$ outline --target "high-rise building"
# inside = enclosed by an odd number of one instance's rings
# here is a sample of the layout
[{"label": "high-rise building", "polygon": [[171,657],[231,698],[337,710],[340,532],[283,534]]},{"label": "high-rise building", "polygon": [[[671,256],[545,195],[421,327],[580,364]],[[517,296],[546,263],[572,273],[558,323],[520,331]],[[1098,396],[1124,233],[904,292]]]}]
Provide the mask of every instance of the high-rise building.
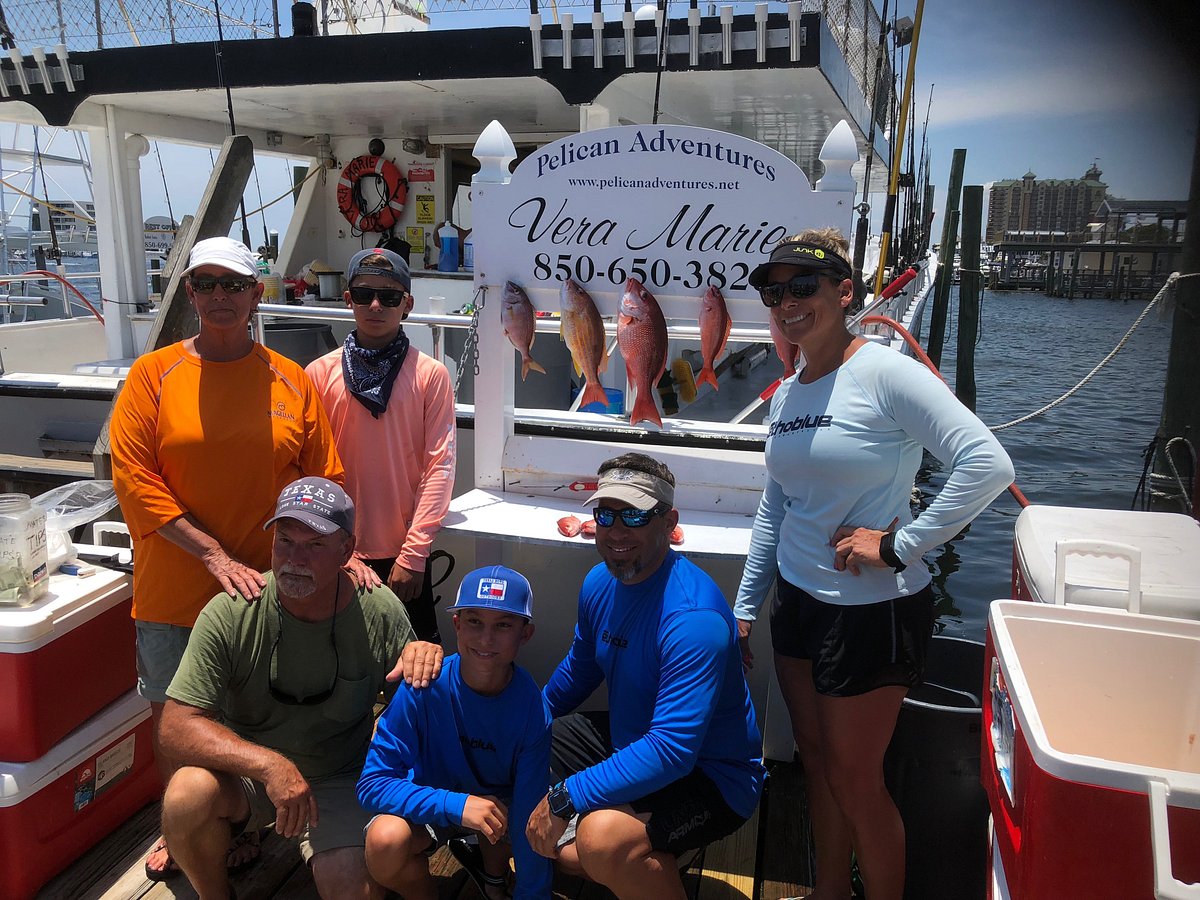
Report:
[{"label": "high-rise building", "polygon": [[1063,237],[1084,232],[1099,205],[1107,197],[1107,185],[1100,180],[1102,173],[1094,163],[1080,179],[1039,179],[1031,170],[1020,179],[993,182],[990,190],[986,239],[988,243],[1000,243],[1007,237],[1057,234]]}]

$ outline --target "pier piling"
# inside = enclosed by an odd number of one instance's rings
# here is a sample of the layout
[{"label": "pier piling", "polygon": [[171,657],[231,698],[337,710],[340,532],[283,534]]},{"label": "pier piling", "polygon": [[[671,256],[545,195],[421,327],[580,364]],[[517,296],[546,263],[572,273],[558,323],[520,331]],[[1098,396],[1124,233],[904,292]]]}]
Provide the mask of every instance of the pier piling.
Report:
[{"label": "pier piling", "polygon": [[955,386],[958,399],[974,413],[976,406],[976,387],[974,369],[975,345],[979,329],[980,273],[980,246],[982,226],[983,185],[972,185],[963,187],[961,273],[959,296],[959,316]]},{"label": "pier piling", "polygon": [[942,348],[945,340],[945,326],[953,274],[953,264],[958,226],[959,197],[961,192],[967,149],[955,149],[953,153],[939,253],[939,272],[935,289],[927,351],[934,365],[940,368]]}]

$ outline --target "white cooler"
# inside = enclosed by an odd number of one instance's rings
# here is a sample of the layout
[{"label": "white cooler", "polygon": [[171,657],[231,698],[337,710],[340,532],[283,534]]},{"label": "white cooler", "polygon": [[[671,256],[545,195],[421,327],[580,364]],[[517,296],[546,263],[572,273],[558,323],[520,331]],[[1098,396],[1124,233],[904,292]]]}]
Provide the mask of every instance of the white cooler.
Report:
[{"label": "white cooler", "polygon": [[1037,505],[1023,508],[1015,524],[1012,598],[1048,603],[1101,606],[1176,618],[1200,619],[1200,524],[1187,515],[1169,513],[1086,509]]}]

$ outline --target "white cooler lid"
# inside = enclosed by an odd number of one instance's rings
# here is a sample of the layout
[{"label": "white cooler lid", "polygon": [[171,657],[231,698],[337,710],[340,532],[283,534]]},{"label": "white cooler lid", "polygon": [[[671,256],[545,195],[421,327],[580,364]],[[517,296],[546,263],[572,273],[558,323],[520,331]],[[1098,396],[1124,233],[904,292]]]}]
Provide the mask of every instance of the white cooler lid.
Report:
[{"label": "white cooler lid", "polygon": [[38,649],[59,636],[83,624],[131,596],[132,582],[129,574],[98,567],[94,575],[83,577],[57,574],[51,575],[48,591],[36,602],[26,607],[0,606],[0,653],[25,653]]},{"label": "white cooler lid", "polygon": [[[96,755],[109,743],[128,733],[151,715],[150,704],[133,690],[127,693],[71,732],[39,759],[21,763],[0,761],[0,808],[15,806]],[[132,758],[133,745],[120,748],[121,761]]]},{"label": "white cooler lid", "polygon": [[[1187,515],[1170,513],[1030,505],[1021,511],[1015,525],[1015,551],[1035,599],[1053,604],[1056,542],[1064,540],[1100,540],[1132,545],[1141,551],[1142,612],[1149,614],[1200,619],[1200,524]],[[1126,608],[1128,599],[1129,567],[1123,559],[1091,556],[1072,556],[1067,563],[1066,603]]]}]

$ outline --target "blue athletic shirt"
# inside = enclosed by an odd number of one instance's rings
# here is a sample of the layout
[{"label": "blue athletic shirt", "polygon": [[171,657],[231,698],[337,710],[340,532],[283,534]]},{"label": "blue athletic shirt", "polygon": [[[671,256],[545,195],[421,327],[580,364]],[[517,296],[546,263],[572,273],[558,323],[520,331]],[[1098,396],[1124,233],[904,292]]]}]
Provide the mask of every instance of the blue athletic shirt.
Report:
[{"label": "blue athletic shirt", "polygon": [[475,693],[462,679],[458,654],[445,658],[441,675],[424,690],[402,684],[378,722],[358,784],[358,800],[369,812],[395,815],[420,825],[461,826],[467,795],[499,797],[508,807],[508,834],[513,846],[517,898],[544,898],[551,895],[552,862],[532,851],[524,832],[531,812],[546,794],[550,783],[550,719],[537,685],[525,670],[515,666],[512,680],[501,694],[491,697]]},{"label": "blue athletic shirt", "polygon": [[[869,604],[919,592],[932,580],[920,556],[958,534],[1013,480],[1013,465],[997,439],[927,367],[886,347],[867,342],[835,371],[807,385],[795,376],[783,382],[772,401],[766,446],[767,482],[754,524],[748,557],[734,610],[736,618],[753,620],[777,572],[789,582],[825,602],[844,605]],[[862,566],[858,575],[834,569],[835,551],[829,540],[842,525],[884,530],[896,519],[894,551],[907,568],[899,574],[888,568]],[[924,447],[952,471],[934,501],[914,520],[910,508],[911,492]]]},{"label": "blue athletic shirt", "polygon": [[738,652],[736,624],[727,602],[710,576],[671,549],[657,572],[641,584],[623,585],[600,563],[587,574],[580,593],[578,619],[572,646],[543,691],[553,717],[571,712],[603,682],[607,681],[613,756],[568,778],[565,785],[578,812],[625,804],[646,796],[699,768],[716,784],[732,811],[747,818],[756,807],[764,779],[760,735]]}]

